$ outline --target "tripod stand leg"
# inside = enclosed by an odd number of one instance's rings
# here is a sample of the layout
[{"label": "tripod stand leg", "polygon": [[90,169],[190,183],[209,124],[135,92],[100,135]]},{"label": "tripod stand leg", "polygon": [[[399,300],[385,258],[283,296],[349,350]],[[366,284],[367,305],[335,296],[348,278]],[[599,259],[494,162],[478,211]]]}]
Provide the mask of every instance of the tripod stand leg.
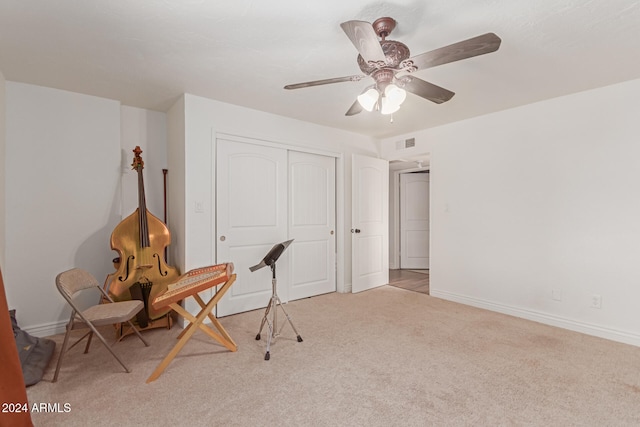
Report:
[{"label": "tripod stand leg", "polygon": [[264,315],[262,319],[260,328],[258,333],[255,338],[256,340],[260,340],[261,338],[261,333],[264,326],[267,321],[267,317],[274,302],[270,301],[269,305],[266,307]]},{"label": "tripod stand leg", "polygon": [[268,325],[269,329],[269,335],[267,339],[267,345],[266,352],[264,358],[267,362],[270,358],[270,347],[271,343],[274,333],[274,325],[270,322],[267,320]]},{"label": "tripod stand leg", "polygon": [[281,303],[279,297],[275,297],[277,298],[277,303],[280,307],[285,315],[286,318],[288,322],[291,326],[297,336],[297,341],[299,342],[303,342],[303,340],[293,324],[293,322]]}]

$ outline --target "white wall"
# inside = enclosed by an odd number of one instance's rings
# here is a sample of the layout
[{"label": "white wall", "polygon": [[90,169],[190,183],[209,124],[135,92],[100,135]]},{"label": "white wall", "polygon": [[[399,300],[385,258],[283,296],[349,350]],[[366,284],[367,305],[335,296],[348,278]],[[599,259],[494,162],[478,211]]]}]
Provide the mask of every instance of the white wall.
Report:
[{"label": "white wall", "polygon": [[56,290],[54,280],[59,272],[74,267],[83,267],[101,279],[108,273],[112,256],[108,245],[110,233],[121,217],[114,207],[119,206],[119,171],[120,107],[118,102],[59,90],[11,82],[6,82],[6,200],[6,264],[3,270],[9,305],[17,310],[17,318],[22,327],[37,334],[49,330],[56,321],[62,321],[68,314],[63,300]]},{"label": "white wall", "polygon": [[6,248],[6,259],[2,266],[9,305],[16,310],[20,327],[35,335],[42,336],[61,332],[70,312],[55,288],[54,278],[59,272],[75,267],[87,269],[101,282],[115,270],[111,261],[118,254],[110,249],[110,236],[115,226],[137,208],[137,174],[131,170],[134,146],[139,144],[143,150],[145,189],[148,210],[163,219],[163,182],[162,169],[166,167],[166,114],[122,106],[116,101],[20,83],[6,82],[6,157],[2,177],[5,181],[3,202],[6,206],[6,232],[1,244]]},{"label": "white wall", "polygon": [[[640,324],[637,320],[640,297],[640,178],[640,120],[640,79],[534,104],[416,133],[416,151],[431,152],[431,294],[437,296],[640,346]],[[397,157],[392,140],[384,140],[383,155],[387,158]],[[593,295],[601,295],[603,308],[591,308]]]},{"label": "white wall", "polygon": [[[184,265],[180,266],[183,271],[215,262],[215,247],[214,222],[215,196],[214,146],[216,135],[222,133],[299,147],[341,154],[337,168],[338,180],[343,186],[336,190],[339,198],[338,225],[337,245],[342,247],[345,255],[338,260],[338,289],[349,287],[351,282],[350,245],[351,238],[349,233],[351,213],[351,153],[357,153],[377,157],[378,147],[372,139],[363,136],[286,118],[187,94],[179,101],[181,109],[174,106],[169,114],[170,151],[177,150],[177,145],[183,143],[185,182],[180,184],[177,177],[172,177],[171,188],[183,183],[185,197],[181,206],[175,198],[171,207],[172,211],[180,209],[184,211],[184,222],[176,225],[186,239],[179,250],[184,253]],[[184,123],[184,141],[180,141],[181,136],[172,130],[172,126],[180,127]],[[194,205],[196,201],[203,203],[205,213],[194,213]]]},{"label": "white wall", "polygon": [[170,213],[168,223],[169,228],[172,233],[172,243],[169,249],[169,258],[181,271],[186,271],[185,266],[186,264],[184,250],[186,246],[185,225],[185,198],[186,180],[185,157],[185,130],[184,97],[180,97],[167,113],[167,139],[172,142],[167,144],[168,165],[170,172],[167,177],[168,185],[168,208]]}]

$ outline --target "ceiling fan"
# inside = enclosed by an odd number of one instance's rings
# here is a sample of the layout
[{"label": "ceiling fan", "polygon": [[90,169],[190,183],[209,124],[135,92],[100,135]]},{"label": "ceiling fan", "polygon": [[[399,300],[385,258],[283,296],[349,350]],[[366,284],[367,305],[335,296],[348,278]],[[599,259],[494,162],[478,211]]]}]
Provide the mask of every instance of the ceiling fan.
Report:
[{"label": "ceiling fan", "polygon": [[382,17],[371,23],[354,20],[342,23],[341,27],[358,51],[357,61],[360,69],[364,74],[319,80],[287,85],[284,89],[295,89],[349,81],[356,82],[370,76],[374,81],[373,85],[367,87],[356,99],[345,115],[350,116],[360,113],[364,109],[368,111],[378,110],[383,114],[390,114],[398,110],[405,98],[407,91],[438,104],[448,101],[454,96],[453,92],[418,78],[410,74],[417,71],[468,58],[493,52],[499,49],[501,40],[496,34],[488,33],[411,57],[409,49],[404,43],[387,39],[396,25],[396,21],[389,17]]}]

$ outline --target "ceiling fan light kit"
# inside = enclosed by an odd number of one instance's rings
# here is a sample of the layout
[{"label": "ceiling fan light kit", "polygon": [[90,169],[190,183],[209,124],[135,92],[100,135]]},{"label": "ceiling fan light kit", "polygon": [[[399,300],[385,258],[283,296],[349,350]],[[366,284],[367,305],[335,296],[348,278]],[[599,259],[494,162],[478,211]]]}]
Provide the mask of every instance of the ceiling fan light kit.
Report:
[{"label": "ceiling fan light kit", "polygon": [[400,107],[406,98],[406,91],[393,84],[390,84],[385,87],[384,92],[380,92],[377,88],[372,86],[367,89],[360,95],[357,98],[358,103],[367,111],[379,110],[381,114],[391,114],[399,110]]},{"label": "ceiling fan light kit", "polygon": [[[389,84],[385,89],[385,94],[383,100],[383,104],[387,103],[386,104],[393,108],[397,111],[406,98],[406,91],[399,87],[394,84]],[[386,112],[381,111],[382,115]]]},{"label": "ceiling fan light kit", "polygon": [[367,111],[372,111],[378,102],[380,94],[374,87],[370,87],[357,97],[359,104]]},{"label": "ceiling fan light kit", "polygon": [[416,71],[496,51],[500,47],[501,39],[493,33],[488,33],[412,57],[408,47],[400,42],[386,39],[396,26],[396,21],[388,16],[378,19],[371,24],[364,21],[349,21],[342,23],[341,27],[358,51],[357,63],[364,75],[348,76],[287,85],[284,89],[295,89],[349,81],[356,82],[368,77],[372,78],[375,84],[366,88],[356,99],[345,115],[350,116],[360,113],[363,109],[367,111],[378,111],[382,114],[391,114],[398,111],[408,92],[438,104],[449,101],[455,93],[411,75]]}]

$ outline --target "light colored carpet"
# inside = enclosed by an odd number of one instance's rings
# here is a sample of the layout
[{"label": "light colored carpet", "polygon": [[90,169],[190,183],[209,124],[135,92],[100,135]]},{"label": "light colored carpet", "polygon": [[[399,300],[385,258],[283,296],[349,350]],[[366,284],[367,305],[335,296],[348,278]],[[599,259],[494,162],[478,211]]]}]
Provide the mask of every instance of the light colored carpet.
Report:
[{"label": "light colored carpet", "polygon": [[[87,356],[79,345],[67,355],[57,384],[50,383],[56,360],[51,363],[42,382],[27,389],[30,402],[70,404],[70,413],[33,413],[35,426],[257,426],[499,426],[640,426],[640,348],[634,347],[446,301],[388,286],[356,294],[330,294],[289,303],[285,306],[305,342],[298,343],[288,324],[272,346],[271,361],[263,361],[266,342],[254,340],[264,311],[259,310],[220,319],[240,348],[232,354],[199,331],[157,381],[146,385],[146,379],[175,343],[179,328],[144,332],[152,346],[146,347],[132,335],[115,346],[133,371],[127,375],[97,340]],[[59,345],[63,336],[55,336]]]}]

